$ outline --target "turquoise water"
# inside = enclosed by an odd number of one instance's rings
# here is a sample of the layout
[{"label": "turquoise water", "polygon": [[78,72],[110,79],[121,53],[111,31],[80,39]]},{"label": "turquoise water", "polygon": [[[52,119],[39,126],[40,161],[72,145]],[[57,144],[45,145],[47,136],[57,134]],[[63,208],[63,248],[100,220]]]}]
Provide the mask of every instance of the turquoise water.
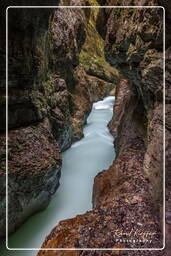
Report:
[{"label": "turquoise water", "polygon": [[[113,138],[107,127],[108,122],[111,120],[113,112],[114,96],[109,96],[103,100],[93,104],[92,110],[88,118],[87,123],[84,128],[84,138],[74,144],[62,154],[63,161],[63,165],[61,173],[60,186],[50,203],[47,209],[33,216],[27,221],[14,234],[9,237],[9,242],[8,247],[13,248],[40,248],[45,238],[56,225],[62,220],[74,217],[79,214],[85,213],[88,210],[92,210],[92,196],[94,177],[101,171],[108,168],[114,160],[115,156],[113,142]],[[0,256],[35,256],[38,251],[10,251],[5,248],[4,240],[0,245]]]}]

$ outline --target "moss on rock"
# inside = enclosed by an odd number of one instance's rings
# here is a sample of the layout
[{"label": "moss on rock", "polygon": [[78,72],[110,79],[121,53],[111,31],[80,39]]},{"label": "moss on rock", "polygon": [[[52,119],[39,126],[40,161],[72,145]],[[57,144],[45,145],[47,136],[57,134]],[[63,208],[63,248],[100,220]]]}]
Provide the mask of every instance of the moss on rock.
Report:
[{"label": "moss on rock", "polygon": [[[88,21],[86,25],[86,39],[81,51],[79,58],[80,63],[84,68],[88,74],[93,75],[110,82],[116,82],[118,78],[119,74],[117,70],[113,67],[111,67],[109,63],[105,60],[104,51],[104,41],[98,32],[96,28],[96,20],[99,12],[99,8],[95,8],[91,8],[90,16]],[[97,0],[92,0],[94,1],[90,1],[90,5],[95,6],[99,6]]]}]

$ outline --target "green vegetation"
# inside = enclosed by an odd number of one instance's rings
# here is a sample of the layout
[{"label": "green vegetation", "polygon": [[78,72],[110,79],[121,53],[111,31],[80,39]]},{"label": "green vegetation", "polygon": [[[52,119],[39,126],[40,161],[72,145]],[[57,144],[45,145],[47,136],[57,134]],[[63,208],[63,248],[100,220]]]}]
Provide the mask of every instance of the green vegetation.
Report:
[{"label": "green vegetation", "polygon": [[[111,67],[109,63],[105,60],[104,51],[104,41],[101,37],[96,29],[96,20],[98,15],[99,9],[100,8],[92,8],[91,10],[89,19],[86,28],[86,40],[83,46],[79,57],[79,61],[82,66],[83,66],[87,73],[98,76],[99,77],[105,80],[113,82],[119,76],[118,72],[115,68]],[[91,0],[89,5],[94,5],[98,6],[98,2],[95,0]]]},{"label": "green vegetation", "polygon": [[63,6],[69,6],[70,4],[70,0],[62,0],[61,3]]}]

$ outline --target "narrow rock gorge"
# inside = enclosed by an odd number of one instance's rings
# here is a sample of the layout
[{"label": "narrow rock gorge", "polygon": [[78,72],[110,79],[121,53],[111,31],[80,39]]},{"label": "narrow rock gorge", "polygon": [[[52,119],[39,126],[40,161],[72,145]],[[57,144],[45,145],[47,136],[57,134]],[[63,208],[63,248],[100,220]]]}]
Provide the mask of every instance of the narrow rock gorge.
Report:
[{"label": "narrow rock gorge", "polygon": [[[37,256],[98,255],[142,255],[169,256],[171,252],[171,186],[170,163],[171,155],[170,142],[171,138],[170,115],[170,104],[171,100],[170,89],[171,30],[170,21],[171,7],[169,1],[137,0],[120,1],[116,0],[93,0],[39,1],[30,1],[28,5],[71,6],[79,5],[79,8],[70,8],[8,9],[8,175],[8,230],[10,234],[17,230],[31,215],[46,208],[59,186],[62,164],[61,153],[70,147],[72,143],[83,137],[83,127],[92,108],[93,103],[110,95],[115,95],[115,102],[113,110],[113,116],[108,126],[115,141],[116,158],[108,170],[101,170],[94,179],[92,205],[93,209],[71,219],[61,221],[46,238]],[[3,26],[1,44],[0,44],[2,64],[0,108],[1,119],[0,128],[0,164],[0,237],[5,237],[5,208],[6,142],[5,130],[6,117],[5,64],[5,30]],[[166,11],[166,81],[166,97],[163,99],[164,69],[163,18],[164,12],[163,8],[99,8],[100,5],[106,6],[164,6]],[[9,1],[2,0],[1,22],[5,24],[5,8],[10,5],[16,5],[23,6],[28,4],[21,0]],[[164,235],[163,226],[163,218],[166,218],[166,247],[162,250],[139,250],[125,251],[124,248],[162,248]],[[166,178],[166,212],[163,208],[163,167],[164,157],[163,146],[165,146]],[[111,248],[107,251],[95,250],[86,251],[82,250],[45,250],[49,248]],[[163,103],[165,99],[166,114],[165,141],[164,140]],[[83,8],[90,5],[98,8]]]},{"label": "narrow rock gorge", "polygon": [[[70,147],[71,143],[79,139],[83,136],[82,130],[92,106],[93,102],[103,98],[113,90],[119,78],[119,72],[108,64],[105,59],[103,49],[103,41],[95,28],[95,23],[97,11],[78,9],[31,9],[9,8],[8,13],[8,123],[9,130],[8,151],[8,167],[9,233],[15,231],[17,227],[32,214],[47,207],[51,197],[59,186],[60,172],[62,161],[60,153]],[[5,112],[6,108],[5,85],[5,65],[3,65],[3,76],[1,82],[2,97],[0,102],[1,106],[1,167],[0,175],[1,179],[0,228],[0,237],[4,236],[5,232],[5,169],[6,165],[5,158],[6,145],[5,136]],[[98,72],[92,64],[91,72],[87,71],[87,66],[91,61],[92,56],[100,60]],[[89,34],[96,31],[97,48],[91,44]],[[4,30],[1,48],[2,58],[5,59],[5,33]],[[15,5],[23,5],[25,4],[16,0]],[[56,0],[52,2],[53,6],[57,4]],[[6,15],[3,13],[3,23]],[[111,68],[105,71],[107,65]],[[74,0],[70,5],[75,5]],[[3,4],[5,8],[6,0]]]}]

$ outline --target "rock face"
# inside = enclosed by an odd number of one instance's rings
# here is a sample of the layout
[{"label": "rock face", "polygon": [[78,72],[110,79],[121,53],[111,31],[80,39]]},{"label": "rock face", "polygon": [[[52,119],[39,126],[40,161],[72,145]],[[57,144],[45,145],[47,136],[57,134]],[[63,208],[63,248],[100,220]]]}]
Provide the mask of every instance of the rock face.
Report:
[{"label": "rock face", "polygon": [[72,94],[72,112],[71,119],[73,130],[73,140],[81,139],[79,138],[83,137],[83,126],[85,123],[89,113],[92,107],[93,102],[98,101],[96,100],[102,99],[114,90],[114,84],[112,83],[106,82],[106,81],[95,76],[91,76],[86,73],[84,68],[82,67],[84,66],[78,66],[76,70],[75,71],[76,76],[79,81],[76,91]]},{"label": "rock face", "polygon": [[[37,15],[36,9],[19,9],[9,9],[9,75],[8,79],[9,89],[9,110],[8,114],[9,122],[9,154],[8,158],[9,174],[8,186],[9,200],[9,216],[8,220],[9,226],[9,233],[14,231],[26,218],[35,212],[44,208],[48,205],[52,194],[54,193],[59,185],[60,169],[62,164],[59,152],[67,147],[71,144],[72,137],[71,136],[72,132],[69,109],[69,94],[67,86],[63,76],[60,77],[60,71],[58,71],[58,64],[53,62],[59,61],[60,54],[64,57],[62,61],[68,63],[66,56],[68,53],[58,53],[58,56],[54,57],[61,43],[61,50],[66,48],[66,44],[62,46],[64,40],[60,37],[60,42],[58,43],[54,35],[55,19],[59,16],[50,9],[39,10],[40,15]],[[5,163],[5,134],[2,132],[1,139],[3,146],[1,152],[1,182],[3,186],[1,184],[1,228],[0,236],[5,235]],[[1,113],[3,119],[1,123],[1,131],[4,130],[5,116],[5,94],[1,99]],[[77,38],[73,47],[74,53],[71,53],[70,62],[74,58],[78,50],[77,43],[81,44],[83,31]],[[75,34],[84,24],[84,20],[78,17],[78,21],[74,20],[68,29],[72,30],[72,26],[79,25],[75,29]],[[57,31],[62,34],[62,23],[58,21]],[[66,43],[70,44],[70,37]],[[75,35],[69,34],[75,38]]]},{"label": "rock face", "polygon": [[[126,14],[129,20],[129,24],[125,22],[122,29],[117,30],[116,37],[112,39],[112,28],[116,27],[117,21],[116,22],[117,16],[116,12],[110,15],[114,18],[109,18],[109,29],[107,33],[106,44],[106,57],[111,62],[116,61],[116,65],[123,70],[125,76],[127,76],[133,83],[134,88],[138,97],[143,101],[144,111],[146,121],[145,128],[146,126],[145,153],[143,167],[145,176],[149,183],[149,190],[152,197],[154,208],[159,213],[161,226],[163,223],[163,211],[162,207],[163,203],[163,134],[163,78],[162,30],[161,18],[162,9],[158,9],[154,19],[150,18],[154,10],[151,9],[150,16],[148,10],[142,10],[138,13]],[[169,166],[170,160],[170,148],[168,145],[170,138],[169,117],[170,109],[170,91],[169,87],[170,81],[170,74],[169,70],[170,60],[169,56],[170,48],[170,38],[169,33],[170,29],[169,16],[169,5],[168,1],[160,2],[159,0],[158,5],[163,5],[166,9],[166,131],[165,129],[166,137],[166,191],[166,252],[169,256],[171,251],[169,239],[171,234],[169,218],[171,210],[170,207],[170,170]],[[127,26],[134,21],[134,32],[127,31]],[[156,2],[147,2],[145,0],[143,4],[156,4]],[[140,20],[141,12],[144,15],[144,20]],[[141,26],[136,26],[138,21]],[[145,19],[146,22],[147,26],[143,23]],[[138,38],[134,38],[136,33]],[[119,54],[120,59],[116,59]],[[126,40],[123,38],[126,34]],[[130,68],[126,68],[128,64]]]},{"label": "rock face", "polygon": [[[89,248],[104,248],[145,247],[162,247],[162,236],[157,218],[154,213],[153,206],[149,194],[148,183],[143,174],[143,165],[145,150],[143,138],[144,130],[138,121],[134,119],[136,110],[136,97],[132,91],[132,85],[126,80],[122,80],[116,91],[115,116],[110,125],[111,129],[114,134],[122,124],[121,132],[118,136],[118,156],[114,163],[109,169],[98,174],[95,179],[93,194],[93,200],[94,210],[88,212],[75,218],[65,221],[61,221],[59,224],[46,239],[43,245],[44,248],[62,247]],[[62,252],[54,251],[49,253],[47,250],[39,252],[39,255],[68,255],[68,251]],[[140,241],[135,244],[131,241],[129,243],[129,238]],[[156,255],[164,255],[160,252],[157,252]],[[145,242],[139,242],[144,239],[148,240]],[[80,256],[83,252],[77,252]],[[92,252],[86,253],[92,256]],[[100,252],[96,252],[97,255],[101,255]],[[120,241],[124,236],[124,240]],[[122,252],[118,252],[123,256]],[[127,255],[132,255],[128,253]]]},{"label": "rock face", "polygon": [[[62,162],[59,152],[59,150],[50,131],[49,125],[50,125],[46,118],[42,123],[19,129],[11,130],[9,134],[8,147],[8,160],[9,158],[8,167],[9,172],[8,179],[8,202],[9,216],[8,218],[9,232],[13,232],[25,219],[33,213],[46,207],[52,195],[56,190],[59,185],[60,170]],[[5,137],[2,135],[0,136],[1,148],[0,152],[1,156],[1,170],[0,174],[1,186],[0,191],[1,199],[0,224],[1,236],[5,230],[5,194],[5,163]]]},{"label": "rock face", "polygon": [[[163,36],[162,17],[163,9],[159,8],[157,9],[151,8],[153,9],[140,9],[136,11],[133,9],[124,9],[124,15],[118,19],[120,10],[112,11],[108,20],[108,24],[106,36],[106,45],[105,47],[106,57],[112,65],[116,65],[122,70],[123,74],[131,80],[133,85],[133,89],[139,99],[136,104],[139,113],[141,114],[140,125],[145,127],[144,136],[144,141],[146,145],[146,151],[144,161],[144,171],[151,185],[151,192],[155,202],[155,206],[159,208],[163,204],[162,195],[162,185],[163,169],[162,165],[163,161],[162,151],[163,145],[163,77],[162,44]],[[134,27],[134,32],[129,29],[130,27]],[[124,20],[129,20],[129,22],[124,22]],[[124,145],[121,141],[120,145]],[[125,24],[121,26],[120,24]]]},{"label": "rock face", "polygon": [[171,141],[171,128],[170,124],[171,108],[170,100],[171,96],[170,90],[171,76],[170,72],[171,58],[171,50],[169,47],[166,52],[166,116],[165,114],[166,120],[166,127],[165,132],[166,140],[165,138],[166,144],[165,146],[166,150],[166,176],[166,243],[168,252],[168,256],[171,252],[171,246],[170,242],[171,236],[171,174],[170,170],[171,158],[171,149],[170,145]]},{"label": "rock face", "polygon": [[[8,125],[9,129],[8,154],[8,188],[9,202],[8,206],[9,210],[8,222],[9,226],[9,233],[13,232],[32,214],[46,207],[50,201],[51,197],[59,186],[60,172],[62,163],[60,155],[60,152],[68,148],[72,142],[82,137],[82,128],[91,109],[93,101],[103,98],[106,95],[114,88],[116,82],[119,78],[118,72],[112,73],[112,78],[104,80],[96,76],[96,71],[94,71],[93,76],[86,74],[86,69],[83,62],[79,67],[80,55],[83,44],[85,51],[87,46],[84,44],[88,31],[86,27],[89,21],[90,15],[90,11],[79,9],[16,9],[10,8],[8,11],[8,47],[9,51],[8,56]],[[0,128],[0,139],[2,146],[0,152],[0,161],[1,165],[0,172],[0,237],[5,236],[5,161],[6,145],[5,135],[6,113],[5,72],[5,27],[3,27],[1,44],[2,74],[0,85],[1,96],[0,99],[0,113],[1,117]],[[5,7],[13,4],[21,6],[29,4],[22,1],[2,1],[2,24],[5,25]],[[55,1],[41,2],[39,0],[30,2],[30,5],[62,5],[66,1]],[[69,1],[65,4],[76,5],[86,5],[85,1]],[[115,70],[112,66],[110,70]],[[111,76],[111,73],[105,76]]]},{"label": "rock face", "polygon": [[[115,144],[117,152],[117,158],[109,169],[98,174],[95,179],[93,194],[93,210],[69,220],[62,221],[55,227],[42,245],[45,250],[38,252],[38,256],[49,255],[155,255],[169,256],[171,251],[170,244],[171,231],[170,224],[170,186],[170,136],[170,68],[170,41],[169,34],[166,38],[167,49],[166,54],[166,175],[167,179],[166,186],[166,249],[162,251],[122,251],[122,248],[140,247],[149,248],[163,248],[163,235],[162,231],[163,219],[163,51],[163,29],[162,25],[163,9],[159,8],[147,9],[108,9],[99,11],[96,27],[101,35],[105,40],[105,55],[108,62],[119,69],[124,78],[117,86],[116,93],[116,100],[113,119],[110,123],[110,129],[115,138]],[[55,248],[121,248],[117,251],[47,251],[46,248]],[[110,5],[131,5],[133,1],[121,1],[104,1],[103,4]],[[135,1],[135,5],[161,5],[160,1]],[[141,240],[135,243],[126,240],[131,238]],[[170,3],[166,0],[163,4],[168,7]],[[170,29],[168,21],[166,34]],[[167,15],[166,21],[171,20]],[[142,242],[145,237],[148,241]],[[166,13],[169,14],[169,8]]]},{"label": "rock face", "polygon": [[[92,8],[90,14],[89,12],[89,17],[88,22],[87,22],[85,27],[86,33],[86,39],[82,47],[79,58],[80,63],[84,68],[87,74],[90,75],[98,77],[104,80],[109,82],[113,82],[117,83],[119,73],[118,75],[118,70],[110,65],[109,64],[106,60],[104,54],[104,41],[98,32],[96,28],[96,24],[98,20],[98,16],[99,10],[98,8]],[[98,6],[97,0],[93,0],[89,2],[91,5]]]}]

